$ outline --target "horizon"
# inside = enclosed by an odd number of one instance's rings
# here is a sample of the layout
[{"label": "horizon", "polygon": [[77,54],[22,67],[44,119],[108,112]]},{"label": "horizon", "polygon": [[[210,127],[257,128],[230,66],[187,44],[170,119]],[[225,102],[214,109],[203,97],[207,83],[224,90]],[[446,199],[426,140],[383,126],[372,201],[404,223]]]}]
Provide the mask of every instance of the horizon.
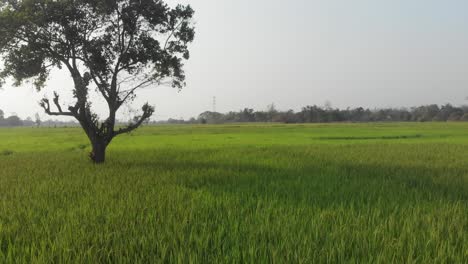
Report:
[{"label": "horizon", "polygon": [[[271,106],[277,113],[285,113],[289,111],[292,111],[297,114],[303,111],[308,107],[317,107],[326,111],[350,111],[360,109],[374,113],[381,111],[393,111],[411,112],[419,108],[423,108],[433,106],[437,106],[441,111],[444,106],[449,106],[466,112],[468,108],[468,104],[455,105],[450,103],[442,104],[431,104],[406,107],[375,107],[373,108],[361,106],[341,108],[332,106],[334,105],[328,101],[321,105],[303,105],[299,110],[289,109],[280,109],[275,106],[277,105],[273,103],[262,109],[257,109],[249,107],[242,107],[236,110],[232,109],[224,112],[210,110],[206,110],[202,112],[187,118],[172,116],[165,119],[160,119],[150,118],[148,122],[153,122],[157,123],[162,122],[166,122],[171,120],[178,121],[184,121],[188,122],[192,119],[198,120],[202,114],[209,113],[214,113],[223,115],[227,115],[231,113],[239,113],[245,110],[253,110],[253,113],[267,113]],[[46,116],[46,118],[41,117],[42,122],[62,123],[79,124],[74,118],[63,118],[50,116]],[[16,116],[20,118],[23,122],[28,120],[34,121],[34,115],[23,117],[13,112],[10,113],[0,108],[0,109],[4,114],[4,118]],[[124,124],[129,121],[127,120],[121,119],[117,118],[117,123]],[[380,122],[378,121],[370,121],[373,122]],[[258,122],[257,120],[252,122]],[[394,122],[400,122],[399,120]]]}]

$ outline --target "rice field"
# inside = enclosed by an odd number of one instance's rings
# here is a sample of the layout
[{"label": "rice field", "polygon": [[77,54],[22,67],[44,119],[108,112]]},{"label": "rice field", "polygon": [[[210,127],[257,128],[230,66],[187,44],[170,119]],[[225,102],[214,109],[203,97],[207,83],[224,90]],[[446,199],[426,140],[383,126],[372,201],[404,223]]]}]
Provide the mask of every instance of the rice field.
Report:
[{"label": "rice field", "polygon": [[266,124],[240,124],[209,126],[159,126],[145,127],[134,133],[116,138],[109,148],[106,164],[95,166],[88,161],[89,146],[83,132],[77,128],[30,128],[0,129],[0,263],[468,263],[468,123],[383,123],[379,124],[322,124],[300,125]]}]

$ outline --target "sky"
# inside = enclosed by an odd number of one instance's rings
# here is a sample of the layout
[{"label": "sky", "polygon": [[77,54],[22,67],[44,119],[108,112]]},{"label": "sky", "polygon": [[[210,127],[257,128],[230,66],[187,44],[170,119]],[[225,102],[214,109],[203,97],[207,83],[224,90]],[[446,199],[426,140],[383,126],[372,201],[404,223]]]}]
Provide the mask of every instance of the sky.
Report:
[{"label": "sky", "polygon": [[[181,92],[169,87],[155,87],[141,91],[136,101],[119,114],[120,119],[130,118],[133,109],[139,109],[145,101],[157,107],[153,120],[196,117],[199,113],[213,109],[213,97],[216,97],[216,110],[221,113],[248,107],[263,111],[272,102],[281,110],[298,110],[307,105],[323,105],[329,101],[333,107],[341,108],[362,106],[371,108],[394,107],[408,107],[429,104],[468,104],[468,18],[468,0],[239,0],[238,0],[167,0],[172,5],[176,3],[190,4],[195,10],[196,38],[191,47],[191,58],[185,65],[187,86]],[[46,90],[37,93],[30,84],[18,88],[8,87],[0,91],[0,106],[7,114],[16,113],[23,118],[39,113],[45,118],[37,103],[45,94],[50,96],[53,90],[65,91],[64,101],[73,102],[69,92],[72,82],[67,72],[53,72]],[[103,102],[98,100],[94,105],[99,113],[104,113]]]}]

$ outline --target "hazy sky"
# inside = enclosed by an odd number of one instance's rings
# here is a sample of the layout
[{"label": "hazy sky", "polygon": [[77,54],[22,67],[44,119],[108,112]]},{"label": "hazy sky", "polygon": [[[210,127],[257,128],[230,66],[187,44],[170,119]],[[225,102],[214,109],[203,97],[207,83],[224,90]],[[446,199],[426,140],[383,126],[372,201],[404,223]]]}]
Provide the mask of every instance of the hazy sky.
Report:
[{"label": "hazy sky", "polygon": [[[196,11],[196,39],[191,48],[192,58],[186,65],[187,87],[180,92],[168,87],[159,87],[141,92],[139,98],[134,104],[134,108],[140,108],[145,100],[156,106],[155,119],[166,119],[170,117],[190,117],[212,108],[212,97],[217,96],[217,111],[224,112],[248,107],[263,109],[272,102],[280,109],[298,109],[306,105],[323,105],[328,99],[334,107],[395,107],[437,103],[464,104],[468,93],[468,1],[463,0],[248,0],[180,0],[181,3],[190,3]],[[72,84],[66,72],[56,72],[49,82],[49,88],[38,93],[29,85],[19,88],[7,88],[0,92],[0,108],[8,113],[15,112],[22,117],[33,116],[35,112],[41,112],[37,103],[43,95],[62,88],[69,90]],[[125,119],[127,114],[123,113],[119,116]]]}]

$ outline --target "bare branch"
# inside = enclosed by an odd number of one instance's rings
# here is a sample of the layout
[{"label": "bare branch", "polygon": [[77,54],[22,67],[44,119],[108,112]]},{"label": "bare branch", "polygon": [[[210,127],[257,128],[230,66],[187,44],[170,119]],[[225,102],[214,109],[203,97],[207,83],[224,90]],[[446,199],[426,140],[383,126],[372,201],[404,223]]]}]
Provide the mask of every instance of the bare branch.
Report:
[{"label": "bare branch", "polygon": [[122,99],[118,102],[117,108],[120,108],[128,99],[130,97],[134,94],[137,89],[144,88],[149,86],[153,84],[158,82],[160,80],[151,79],[147,79],[134,87],[130,89],[121,92],[119,93],[124,94]]},{"label": "bare branch", "polygon": [[70,116],[74,117],[75,116],[71,111],[69,112],[63,112],[61,107],[59,103],[59,96],[55,91],[54,93],[54,97],[53,101],[56,106],[58,110],[58,112],[52,112],[50,108],[50,103],[48,99],[47,98],[43,98],[40,102],[40,106],[44,109],[45,113],[52,116]]},{"label": "bare branch", "polygon": [[59,103],[59,96],[57,92],[54,92],[54,97],[53,101],[59,111],[59,112],[63,112],[61,107]]},{"label": "bare branch", "polygon": [[176,31],[185,21],[186,20],[183,20],[179,22],[179,25],[178,23],[171,32],[167,39],[166,38],[165,44],[163,50],[166,50],[167,48],[167,46],[170,40],[174,35]]}]

